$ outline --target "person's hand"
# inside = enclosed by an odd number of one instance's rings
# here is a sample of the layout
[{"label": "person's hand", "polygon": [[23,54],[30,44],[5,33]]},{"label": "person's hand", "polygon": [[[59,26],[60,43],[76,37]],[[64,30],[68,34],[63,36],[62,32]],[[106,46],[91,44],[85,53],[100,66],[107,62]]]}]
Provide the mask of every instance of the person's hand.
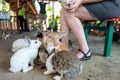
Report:
[{"label": "person's hand", "polygon": [[82,6],[82,0],[71,0],[70,4],[70,8],[67,10],[70,12],[74,12],[81,4]]},{"label": "person's hand", "polygon": [[62,0],[57,0],[59,2]]}]

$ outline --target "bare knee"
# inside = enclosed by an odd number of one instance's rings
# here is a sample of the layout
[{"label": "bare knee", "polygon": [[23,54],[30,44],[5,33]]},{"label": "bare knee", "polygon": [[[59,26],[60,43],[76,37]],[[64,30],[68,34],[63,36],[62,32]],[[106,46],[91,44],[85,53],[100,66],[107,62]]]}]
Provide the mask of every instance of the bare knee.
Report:
[{"label": "bare knee", "polygon": [[63,7],[60,11],[60,15],[62,15],[64,10]]},{"label": "bare knee", "polygon": [[62,8],[60,12],[61,17],[62,16],[64,16],[65,19],[69,19],[68,18],[72,19],[74,17],[78,17],[75,10],[75,12],[70,12],[67,10],[63,8]]},{"label": "bare knee", "polygon": [[63,7],[60,11],[60,16],[63,17],[64,17],[66,13],[65,14],[65,9]]},{"label": "bare knee", "polygon": [[65,18],[71,18],[75,17],[81,20],[95,20],[97,19],[90,15],[90,14],[84,6],[81,6],[73,12],[70,12],[64,9],[61,9],[61,14],[64,15]]}]

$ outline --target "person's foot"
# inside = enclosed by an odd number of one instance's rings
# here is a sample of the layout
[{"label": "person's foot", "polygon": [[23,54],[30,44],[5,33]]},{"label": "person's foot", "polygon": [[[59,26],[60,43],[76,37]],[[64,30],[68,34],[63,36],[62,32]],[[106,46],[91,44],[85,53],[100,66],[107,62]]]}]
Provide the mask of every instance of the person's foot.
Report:
[{"label": "person's foot", "polygon": [[30,30],[24,30],[24,32],[30,32]]},{"label": "person's foot", "polygon": [[18,34],[22,34],[22,31],[19,31]]},{"label": "person's foot", "polygon": [[77,57],[81,60],[83,61],[88,60],[91,58],[91,53],[89,49],[87,52],[85,52],[80,49],[78,49],[78,51],[76,53]]}]

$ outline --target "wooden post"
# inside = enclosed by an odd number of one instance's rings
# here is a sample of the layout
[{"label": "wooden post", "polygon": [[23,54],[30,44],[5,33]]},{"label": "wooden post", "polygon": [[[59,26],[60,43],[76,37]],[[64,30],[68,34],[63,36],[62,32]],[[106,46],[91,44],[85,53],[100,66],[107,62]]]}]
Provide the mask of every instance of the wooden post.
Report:
[{"label": "wooden post", "polygon": [[20,0],[15,0],[16,6],[15,10],[16,14],[16,18],[17,22],[16,24],[17,26],[17,30],[19,30],[18,18],[18,1]]}]

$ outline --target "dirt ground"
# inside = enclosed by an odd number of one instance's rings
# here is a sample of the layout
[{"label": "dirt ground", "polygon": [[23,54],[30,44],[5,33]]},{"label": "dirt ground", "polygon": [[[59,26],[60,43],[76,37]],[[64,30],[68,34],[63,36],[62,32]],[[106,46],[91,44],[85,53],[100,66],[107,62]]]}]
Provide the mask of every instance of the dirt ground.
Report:
[{"label": "dirt ground", "polygon": [[[101,37],[90,35],[89,34],[88,43],[92,53],[92,59],[88,61],[84,61],[80,62],[83,64],[83,73],[82,71],[81,75],[71,79],[72,80],[120,80],[120,42],[113,42],[112,46],[111,57],[106,58],[103,56],[104,42],[104,37]],[[18,72],[20,73],[13,73],[8,70],[9,66],[9,62],[10,58],[13,54],[11,51],[12,42],[18,38],[21,38],[24,34],[28,35],[31,39],[35,38],[35,37],[37,33],[33,31],[34,32],[27,32],[22,34],[18,34],[18,32],[13,32],[9,40],[2,40],[0,36],[0,80],[52,80],[52,77],[56,74],[47,75],[47,76],[42,73],[46,70],[44,69],[40,69],[40,67],[39,65],[35,65],[34,69],[26,73]],[[76,51],[78,48],[78,46],[75,39],[71,33],[71,39],[73,43],[73,49],[71,50]]]}]

